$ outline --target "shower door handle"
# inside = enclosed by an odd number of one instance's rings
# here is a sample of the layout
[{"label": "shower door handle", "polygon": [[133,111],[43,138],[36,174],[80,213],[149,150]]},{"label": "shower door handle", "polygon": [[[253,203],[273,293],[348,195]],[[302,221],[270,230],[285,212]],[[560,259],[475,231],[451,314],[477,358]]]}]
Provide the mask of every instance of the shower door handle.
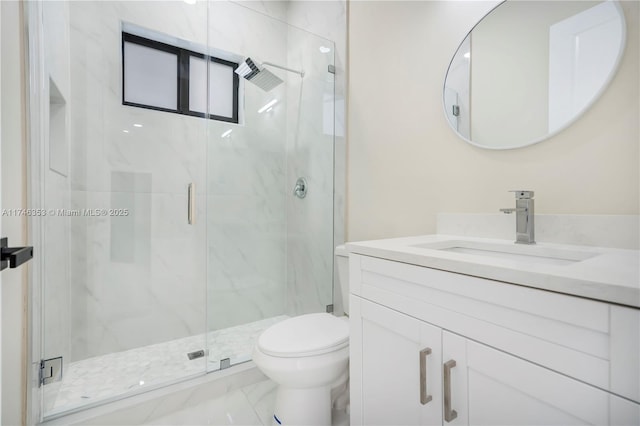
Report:
[{"label": "shower door handle", "polygon": [[192,226],[195,222],[195,183],[190,183],[188,189],[188,224]]}]

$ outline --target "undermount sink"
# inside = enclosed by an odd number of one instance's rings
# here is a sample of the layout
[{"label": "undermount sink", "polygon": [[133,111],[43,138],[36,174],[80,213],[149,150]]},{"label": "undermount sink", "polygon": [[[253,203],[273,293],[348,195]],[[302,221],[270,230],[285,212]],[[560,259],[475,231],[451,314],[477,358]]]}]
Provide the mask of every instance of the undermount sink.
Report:
[{"label": "undermount sink", "polygon": [[599,254],[594,252],[579,251],[567,249],[546,247],[534,245],[510,245],[475,241],[461,240],[450,240],[414,245],[413,247],[456,253],[489,257],[522,262],[561,266],[564,265],[570,265],[590,258]]}]

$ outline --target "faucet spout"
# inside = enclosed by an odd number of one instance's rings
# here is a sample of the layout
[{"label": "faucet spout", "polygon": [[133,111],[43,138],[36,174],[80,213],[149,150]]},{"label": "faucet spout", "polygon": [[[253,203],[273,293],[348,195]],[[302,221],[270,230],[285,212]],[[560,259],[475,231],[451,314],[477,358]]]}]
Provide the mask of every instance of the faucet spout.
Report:
[{"label": "faucet spout", "polygon": [[520,244],[535,244],[534,221],[534,198],[533,200],[534,191],[524,190],[510,191],[515,192],[516,200],[516,208],[503,208],[499,210],[506,214],[516,213],[516,239],[515,243]]}]

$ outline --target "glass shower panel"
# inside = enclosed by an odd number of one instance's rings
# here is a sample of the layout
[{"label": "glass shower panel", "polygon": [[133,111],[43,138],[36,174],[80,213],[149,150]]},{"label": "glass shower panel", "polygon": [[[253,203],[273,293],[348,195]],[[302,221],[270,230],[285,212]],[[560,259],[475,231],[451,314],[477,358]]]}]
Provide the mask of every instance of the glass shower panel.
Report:
[{"label": "glass shower panel", "polygon": [[[286,315],[293,316],[316,312],[331,312],[333,308],[334,217],[334,174],[335,64],[334,60],[335,46],[333,42],[297,28],[290,27],[288,33],[288,61],[305,69],[304,79],[289,78],[288,109],[289,113],[286,156],[287,170],[286,206],[287,210],[287,254]],[[304,198],[293,197],[292,188],[299,177],[306,179],[308,190]]]},{"label": "glass shower panel", "polygon": [[[45,139],[44,202],[47,211],[42,238],[43,266],[43,359],[53,359],[54,375],[42,388],[44,418],[55,416],[71,409],[108,401],[205,373],[206,289],[206,197],[207,120],[184,111],[180,94],[170,93],[157,103],[153,84],[183,86],[176,60],[186,50],[207,53],[207,3],[202,1],[192,5],[181,1],[111,1],[57,2],[45,1],[38,4],[41,13],[45,109],[49,111],[45,125],[51,130]],[[143,66],[152,57],[156,67],[174,67],[154,73]],[[131,44],[125,55],[123,31]]]},{"label": "glass shower panel", "polygon": [[[259,334],[269,326],[293,315],[324,311],[332,302],[333,253],[333,112],[334,76],[330,71],[333,61],[333,43],[251,9],[231,2],[218,1],[209,3],[209,44],[212,49],[234,54],[240,66],[251,61],[262,71],[254,81],[240,79],[240,121],[236,124],[209,121],[208,180],[208,323],[209,370],[213,370],[250,360],[253,346]],[[293,191],[297,177],[304,177],[310,184],[305,199],[295,197]],[[273,2],[268,6],[273,15],[286,16],[288,2]]]}]

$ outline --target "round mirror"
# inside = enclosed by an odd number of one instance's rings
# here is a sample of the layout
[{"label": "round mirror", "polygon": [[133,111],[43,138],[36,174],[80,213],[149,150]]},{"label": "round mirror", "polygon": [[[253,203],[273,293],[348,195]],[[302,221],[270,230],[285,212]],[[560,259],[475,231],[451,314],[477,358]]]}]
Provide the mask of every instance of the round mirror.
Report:
[{"label": "round mirror", "polygon": [[563,130],[579,117],[603,92],[614,74],[623,53],[625,41],[624,14],[616,1],[557,1],[506,1],[497,6],[478,23],[466,37],[456,52],[449,66],[445,80],[443,98],[446,117],[457,134],[471,144],[488,149],[512,149],[537,143]]}]

